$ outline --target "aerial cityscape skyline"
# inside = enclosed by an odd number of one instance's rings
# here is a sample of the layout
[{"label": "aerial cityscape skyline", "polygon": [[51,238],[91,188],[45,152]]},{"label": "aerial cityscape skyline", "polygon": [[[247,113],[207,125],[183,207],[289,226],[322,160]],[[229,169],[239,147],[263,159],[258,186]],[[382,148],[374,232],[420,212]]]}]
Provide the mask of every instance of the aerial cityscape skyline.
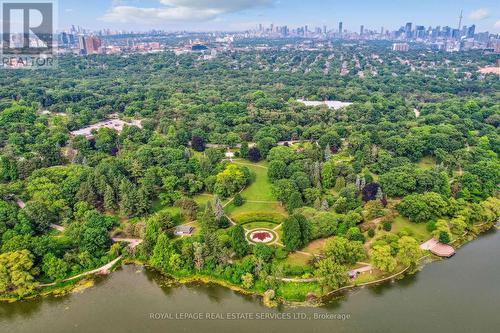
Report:
[{"label": "aerial cityscape skyline", "polygon": [[412,22],[426,26],[447,25],[453,27],[458,25],[460,11],[463,11],[463,25],[475,24],[478,31],[500,32],[500,6],[497,1],[483,0],[459,4],[450,0],[444,0],[439,2],[421,1],[423,5],[415,8],[409,4],[383,0],[375,2],[359,1],[354,4],[335,1],[326,1],[312,0],[306,4],[294,0],[290,1],[260,0],[255,1],[241,0],[232,1],[222,0],[213,1],[185,0],[110,0],[102,1],[90,0],[84,3],[74,0],[60,1],[60,28],[65,29],[73,25],[79,25],[89,29],[97,30],[105,28],[124,30],[145,31],[153,29],[159,29],[171,31],[222,31],[239,31],[253,29],[261,24],[265,25],[312,26],[326,26],[332,28],[342,21],[347,31],[358,31],[360,26],[364,25],[365,29],[378,29],[382,26],[389,30],[398,29],[401,21]]}]

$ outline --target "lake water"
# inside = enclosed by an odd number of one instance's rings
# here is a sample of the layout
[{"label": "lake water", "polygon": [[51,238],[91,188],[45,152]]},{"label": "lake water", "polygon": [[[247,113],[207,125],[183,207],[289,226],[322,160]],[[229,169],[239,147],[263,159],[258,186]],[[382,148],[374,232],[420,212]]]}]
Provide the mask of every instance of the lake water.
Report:
[{"label": "lake water", "polygon": [[[138,332],[239,332],[302,332],[439,332],[443,333],[470,332],[500,332],[500,232],[495,229],[460,249],[454,258],[430,264],[417,274],[396,282],[349,292],[323,308],[292,308],[266,309],[257,297],[242,296],[219,286],[161,287],[161,279],[155,274],[133,266],[127,266],[98,282],[95,286],[80,293],[58,298],[51,297],[37,300],[10,304],[0,304],[0,333],[35,332],[63,333],[70,332],[107,332],[111,333]],[[213,318],[207,320],[208,312]],[[151,318],[152,314],[160,319]]]}]

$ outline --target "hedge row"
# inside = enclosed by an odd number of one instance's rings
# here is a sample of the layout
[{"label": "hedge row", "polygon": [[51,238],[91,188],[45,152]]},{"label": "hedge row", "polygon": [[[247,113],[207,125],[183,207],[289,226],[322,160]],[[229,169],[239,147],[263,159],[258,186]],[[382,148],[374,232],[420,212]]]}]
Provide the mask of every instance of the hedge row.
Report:
[{"label": "hedge row", "polygon": [[255,222],[267,222],[277,224],[283,223],[286,218],[284,215],[276,213],[243,213],[237,215],[231,218],[238,224],[245,224]]}]

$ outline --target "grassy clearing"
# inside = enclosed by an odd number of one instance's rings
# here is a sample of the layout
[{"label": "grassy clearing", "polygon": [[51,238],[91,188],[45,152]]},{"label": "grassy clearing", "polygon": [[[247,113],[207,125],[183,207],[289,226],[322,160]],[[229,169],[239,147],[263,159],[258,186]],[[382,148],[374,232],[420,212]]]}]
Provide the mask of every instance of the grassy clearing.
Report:
[{"label": "grassy clearing", "polygon": [[154,213],[163,212],[167,212],[173,215],[179,215],[182,213],[181,212],[180,208],[176,207],[169,207],[162,205],[160,200],[156,200],[153,204],[153,211]]},{"label": "grassy clearing", "polygon": [[[411,236],[415,238],[419,243],[423,243],[427,241],[432,238],[432,234],[427,231],[425,222],[420,224],[411,222],[406,218],[402,216],[397,215],[393,223],[391,232],[388,232],[382,229],[376,229],[376,233],[374,238],[368,238],[368,232],[363,233],[367,238],[367,243],[364,244],[366,249],[370,248],[371,244],[378,239],[390,233],[397,234],[400,232],[405,231]],[[381,225],[379,223],[379,228]]]},{"label": "grassy clearing", "polygon": [[377,269],[373,269],[370,274],[370,272],[366,272],[359,275],[356,279],[352,280],[353,284],[357,285],[362,284],[368,283],[380,280],[388,277],[404,270],[405,268],[404,266],[400,265],[398,265],[394,271],[390,273],[381,271]]},{"label": "grassy clearing", "polygon": [[236,205],[231,204],[226,207],[226,213],[232,216],[237,216],[242,214],[251,213],[279,213],[285,215],[286,213],[285,209],[281,205],[277,203],[261,203],[245,202],[245,204],[239,207],[234,206]]},{"label": "grassy clearing", "polygon": [[418,167],[423,170],[426,170],[434,168],[436,166],[436,162],[435,158],[428,156],[423,158],[417,163],[417,165]]},{"label": "grassy clearing", "polygon": [[285,263],[290,265],[293,266],[309,266],[309,262],[314,258],[311,256],[300,253],[294,252],[295,253],[290,253],[285,261]]},{"label": "grassy clearing", "polygon": [[213,194],[204,193],[196,195],[192,198],[200,207],[204,207],[208,201],[213,201],[215,197]]},{"label": "grassy clearing", "polygon": [[432,238],[432,234],[427,231],[425,223],[415,223],[411,222],[406,218],[402,216],[397,216],[394,221],[393,226],[392,232],[397,233],[401,231],[406,231],[410,232],[411,236],[415,237],[418,241],[422,243]]},{"label": "grassy clearing", "polygon": [[329,238],[324,238],[326,239],[319,239],[314,241],[310,243],[304,248],[300,251],[316,255],[321,253],[328,239]]},{"label": "grassy clearing", "polygon": [[318,283],[284,283],[279,286],[276,293],[278,297],[290,301],[302,302],[306,300],[306,296],[311,293],[313,293],[316,295],[322,295],[322,290]]},{"label": "grassy clearing", "polygon": [[226,212],[232,217],[236,217],[243,214],[254,213],[265,213],[286,215],[286,211],[276,200],[272,193],[272,185],[269,181],[267,175],[267,162],[252,163],[247,161],[234,161],[235,164],[248,167],[255,175],[255,181],[241,193],[242,196],[246,202],[241,206],[237,207],[231,204],[226,208]]},{"label": "grassy clearing", "polygon": [[247,188],[241,193],[242,197],[246,200],[253,201],[269,201],[273,202],[277,200],[272,194],[272,186],[268,179],[267,174],[267,162],[261,162],[256,164],[244,161],[235,161],[234,163],[238,165],[246,166],[254,173],[256,177],[254,182]]}]

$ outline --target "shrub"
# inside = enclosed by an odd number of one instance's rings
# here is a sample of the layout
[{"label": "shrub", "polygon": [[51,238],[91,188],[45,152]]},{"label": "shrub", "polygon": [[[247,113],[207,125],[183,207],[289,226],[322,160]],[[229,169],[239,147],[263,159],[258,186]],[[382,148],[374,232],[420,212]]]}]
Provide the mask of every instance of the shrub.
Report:
[{"label": "shrub", "polygon": [[200,152],[206,151],[205,150],[205,143],[203,138],[197,136],[193,136],[192,139],[192,147],[195,151]]},{"label": "shrub", "polygon": [[439,241],[444,244],[449,244],[450,242],[450,236],[448,232],[444,231],[441,231],[439,235]]},{"label": "shrub", "polygon": [[244,213],[233,217],[233,220],[238,224],[245,224],[253,222],[270,222],[276,224],[280,224],[284,222],[285,218],[284,216],[280,214],[266,213]]},{"label": "shrub", "polygon": [[282,260],[287,258],[289,253],[286,249],[280,247],[276,250],[275,255],[276,258]]},{"label": "shrub", "polygon": [[368,230],[368,235],[371,239],[372,238],[374,237],[376,233],[374,229],[372,229],[372,228]]},{"label": "shrub", "polygon": [[271,260],[275,253],[275,249],[269,246],[262,244],[257,244],[253,249],[253,253],[254,253],[256,257],[260,258],[265,262],[267,262]]},{"label": "shrub", "polygon": [[392,222],[390,221],[384,221],[382,226],[385,231],[390,232],[392,229]]},{"label": "shrub", "polygon": [[243,205],[244,204],[244,200],[240,193],[237,193],[234,198],[233,203],[236,207],[239,207]]},{"label": "shrub", "polygon": [[260,149],[253,147],[255,148],[251,148],[248,153],[248,159],[253,162],[259,162],[262,158],[261,154],[259,150]]},{"label": "shrub", "polygon": [[431,233],[436,230],[436,221],[430,221],[426,223],[426,227],[427,231]]}]

